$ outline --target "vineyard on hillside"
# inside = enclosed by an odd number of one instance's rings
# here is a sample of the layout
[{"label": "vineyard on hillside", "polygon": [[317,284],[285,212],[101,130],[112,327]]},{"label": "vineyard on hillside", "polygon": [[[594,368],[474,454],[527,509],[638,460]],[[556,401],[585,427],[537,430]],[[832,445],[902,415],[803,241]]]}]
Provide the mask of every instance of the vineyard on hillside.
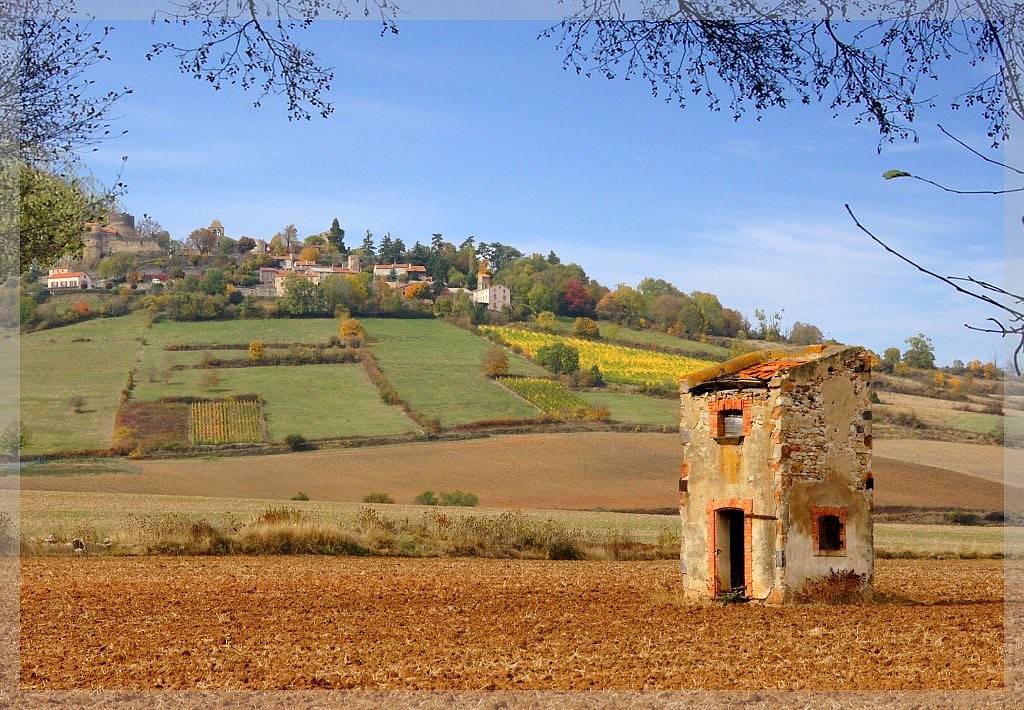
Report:
[{"label": "vineyard on hillside", "polygon": [[247,400],[228,399],[213,401],[202,401],[191,403],[191,443],[199,445],[213,445],[229,443],[258,443],[266,440],[263,422],[262,403],[258,400]]},{"label": "vineyard on hillside", "polygon": [[709,361],[672,354],[631,348],[594,341],[531,331],[505,326],[480,326],[481,332],[533,357],[540,347],[561,343],[574,347],[579,353],[580,367],[585,370],[597,365],[606,381],[638,385],[659,385],[668,381],[677,382],[691,372],[713,364]]},{"label": "vineyard on hillside", "polygon": [[499,382],[545,412],[566,419],[603,419],[608,417],[607,408],[596,408],[558,382],[552,380],[539,378],[500,377]]}]

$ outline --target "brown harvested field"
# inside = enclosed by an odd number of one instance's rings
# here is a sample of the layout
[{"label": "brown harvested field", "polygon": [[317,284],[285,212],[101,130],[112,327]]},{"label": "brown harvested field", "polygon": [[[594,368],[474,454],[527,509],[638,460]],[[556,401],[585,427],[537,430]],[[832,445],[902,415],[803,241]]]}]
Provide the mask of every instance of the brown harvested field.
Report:
[{"label": "brown harvested field", "polygon": [[936,441],[898,439],[894,440],[874,440],[873,468],[876,476],[875,503],[880,506],[912,506],[973,508],[993,510],[1000,509],[1024,510],[1024,450],[974,444]]},{"label": "brown harvested field", "polygon": [[[878,561],[876,587],[882,593],[913,598],[917,603],[774,608],[755,605],[687,604],[680,600],[680,577],[675,562],[634,563],[437,559],[430,560],[297,557],[149,558],[32,558],[21,561],[21,684],[25,689],[265,689],[280,688],[443,689],[989,689],[1003,686],[1003,567],[999,561]],[[1019,617],[1019,598],[1009,610]]]},{"label": "brown harvested field", "polygon": [[678,479],[682,448],[677,435],[637,433],[586,433],[566,434],[528,434],[448,442],[432,442],[254,457],[152,461],[141,461],[142,474],[122,474],[21,478],[23,490],[58,490],[287,499],[301,491],[317,501],[358,501],[369,492],[387,492],[395,501],[409,503],[424,490],[449,491],[458,489],[478,494],[481,506],[504,507],[582,509],[602,508],[631,509],[669,508],[678,505]]},{"label": "brown harvested field", "polygon": [[883,458],[946,469],[1001,484],[1004,479],[1004,469],[1007,484],[1024,489],[1024,450],[979,444],[911,439],[874,439],[874,457]]},{"label": "brown harvested field", "polygon": [[[631,510],[672,508],[678,505],[677,481],[682,452],[679,436],[668,434],[591,433],[529,434],[450,442],[434,442],[256,457],[139,461],[143,473],[22,477],[21,489],[239,497],[286,500],[301,490],[316,501],[358,501],[369,492],[386,492],[398,502],[409,502],[423,490],[446,491],[460,489],[478,494],[481,506],[498,507]],[[1003,509],[1002,462],[1004,448],[931,441],[875,440],[875,505],[992,509]],[[1005,450],[1009,467],[1006,507],[1024,508],[1024,451]],[[0,486],[13,486],[18,479],[0,477]]]}]

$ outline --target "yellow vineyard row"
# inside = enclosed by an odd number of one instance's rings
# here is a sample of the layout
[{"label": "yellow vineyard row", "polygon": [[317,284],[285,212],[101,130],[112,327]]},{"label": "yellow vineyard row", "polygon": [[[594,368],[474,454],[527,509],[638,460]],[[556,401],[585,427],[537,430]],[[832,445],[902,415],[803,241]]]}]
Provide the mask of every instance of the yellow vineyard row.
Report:
[{"label": "yellow vineyard row", "polygon": [[606,381],[642,385],[660,385],[669,380],[677,382],[689,373],[713,364],[708,361],[673,354],[636,349],[594,341],[531,331],[505,326],[481,326],[480,330],[487,334],[494,334],[509,346],[518,348],[532,358],[542,346],[563,343],[573,347],[579,352],[580,368],[585,370],[597,365]]},{"label": "yellow vineyard row", "polygon": [[261,403],[253,400],[221,400],[209,402],[194,402],[191,406],[191,443],[196,444],[253,443],[264,441]]}]

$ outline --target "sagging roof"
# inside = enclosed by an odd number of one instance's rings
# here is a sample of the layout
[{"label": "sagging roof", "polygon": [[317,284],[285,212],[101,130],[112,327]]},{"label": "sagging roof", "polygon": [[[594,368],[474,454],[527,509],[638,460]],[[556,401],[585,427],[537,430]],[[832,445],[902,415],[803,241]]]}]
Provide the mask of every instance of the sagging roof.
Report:
[{"label": "sagging roof", "polygon": [[780,348],[763,350],[745,354],[724,362],[690,373],[681,382],[681,391],[696,394],[704,391],[750,387],[767,387],[770,380],[778,374],[821,358],[824,354],[833,354],[846,348],[841,346],[812,345],[800,348]]}]

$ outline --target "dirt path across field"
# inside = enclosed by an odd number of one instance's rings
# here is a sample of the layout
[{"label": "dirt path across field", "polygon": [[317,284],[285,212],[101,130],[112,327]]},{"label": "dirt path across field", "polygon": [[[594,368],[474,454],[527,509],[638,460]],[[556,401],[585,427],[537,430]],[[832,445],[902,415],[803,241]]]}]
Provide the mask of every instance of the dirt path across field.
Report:
[{"label": "dirt path across field", "polygon": [[772,608],[754,605],[691,604],[683,603],[677,563],[562,562],[456,559],[371,559],[300,557],[226,558],[156,558],[35,558],[22,561],[21,628],[21,683],[31,689],[259,689],[282,688],[442,689],[808,689],[997,688],[1003,684],[1003,569],[999,561],[879,561],[876,587],[883,592],[914,597],[920,603],[861,606]]}]

